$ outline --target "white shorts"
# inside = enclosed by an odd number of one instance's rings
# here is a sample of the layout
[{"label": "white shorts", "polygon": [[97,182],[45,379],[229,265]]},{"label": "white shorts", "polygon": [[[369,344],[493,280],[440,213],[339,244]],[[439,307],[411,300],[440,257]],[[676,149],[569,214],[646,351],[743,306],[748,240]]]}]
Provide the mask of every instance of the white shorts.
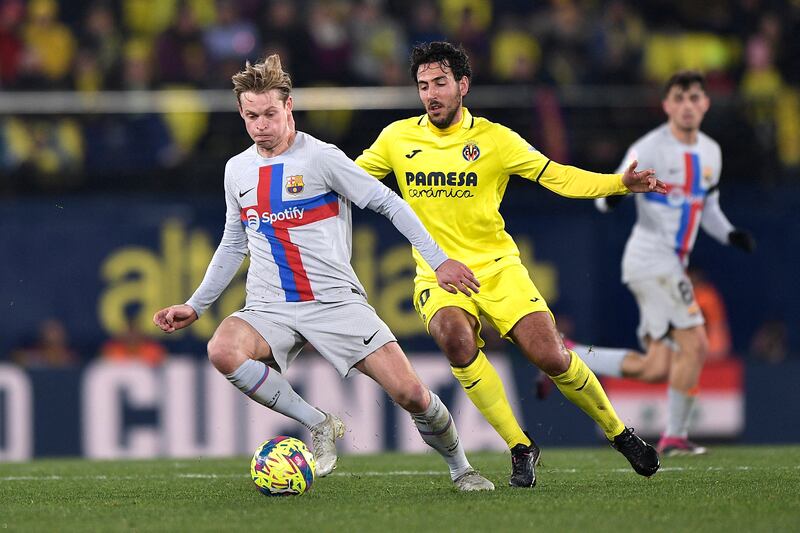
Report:
[{"label": "white shorts", "polygon": [[279,302],[263,303],[247,307],[230,315],[243,319],[256,329],[270,346],[274,358],[283,373],[287,370],[307,342],[312,344],[319,353],[334,366],[342,377],[346,377],[357,363],[382,346],[396,339],[388,327],[365,300],[359,298],[333,302],[308,301],[304,302]]},{"label": "white shorts", "polygon": [[705,324],[701,310],[695,299],[692,283],[682,270],[650,279],[633,281],[626,284],[638,303],[640,314],[640,322],[637,330],[637,334],[644,348],[646,337],[655,340],[659,340],[667,336],[672,328],[685,329]]}]

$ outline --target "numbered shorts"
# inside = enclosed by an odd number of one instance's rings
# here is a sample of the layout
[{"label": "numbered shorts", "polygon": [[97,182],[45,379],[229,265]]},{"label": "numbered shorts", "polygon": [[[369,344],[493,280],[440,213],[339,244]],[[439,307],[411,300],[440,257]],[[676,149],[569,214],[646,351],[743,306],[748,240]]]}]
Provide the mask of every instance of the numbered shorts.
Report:
[{"label": "numbered shorts", "polygon": [[626,284],[633,294],[639,307],[640,315],[640,322],[636,333],[643,345],[646,337],[656,340],[664,338],[672,328],[683,329],[701,325],[705,323],[701,310],[695,299],[692,283],[682,270],[654,278],[630,282]]},{"label": "numbered shorts", "polygon": [[361,297],[337,302],[321,302],[317,301],[264,303],[253,307],[247,307],[230,315],[243,319],[256,329],[271,347],[274,358],[283,373],[287,370],[307,342],[312,344],[319,353],[334,366],[342,377],[349,375],[356,364],[384,345],[397,340],[388,327],[378,316],[375,310]]},{"label": "numbered shorts", "polygon": [[[447,307],[458,307],[477,318],[484,317],[502,336],[507,338],[508,333],[521,318],[533,312],[544,311],[552,315],[544,299],[532,281],[526,268],[522,264],[515,262],[516,258],[505,258],[500,261],[508,263],[487,275],[475,274],[481,284],[479,293],[467,296],[460,292],[452,294],[439,287],[435,281],[418,281],[415,285],[414,304],[427,329],[432,318],[440,309]],[[484,342],[480,335],[481,326],[479,321],[477,335],[478,347],[484,347]]]}]

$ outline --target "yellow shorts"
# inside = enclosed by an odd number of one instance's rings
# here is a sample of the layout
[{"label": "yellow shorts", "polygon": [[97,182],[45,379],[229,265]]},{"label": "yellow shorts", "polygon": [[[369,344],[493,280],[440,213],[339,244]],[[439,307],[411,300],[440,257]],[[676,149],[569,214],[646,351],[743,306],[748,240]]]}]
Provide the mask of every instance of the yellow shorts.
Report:
[{"label": "yellow shorts", "polygon": [[515,258],[504,258],[500,260],[509,263],[485,275],[476,274],[480,283],[480,292],[469,297],[460,292],[452,294],[439,287],[435,281],[419,280],[415,283],[414,304],[427,329],[432,318],[440,309],[447,307],[459,307],[479,320],[477,334],[478,346],[483,348],[484,342],[480,336],[480,317],[484,317],[502,336],[507,338],[507,334],[521,318],[533,312],[545,311],[552,315],[544,299],[532,281],[526,268]]}]

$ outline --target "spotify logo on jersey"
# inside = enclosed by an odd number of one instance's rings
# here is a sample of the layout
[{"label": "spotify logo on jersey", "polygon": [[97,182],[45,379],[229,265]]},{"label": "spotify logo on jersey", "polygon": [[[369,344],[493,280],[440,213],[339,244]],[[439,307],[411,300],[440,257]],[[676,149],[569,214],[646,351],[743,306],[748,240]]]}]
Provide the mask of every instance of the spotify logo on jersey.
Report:
[{"label": "spotify logo on jersey", "polygon": [[260,223],[260,217],[258,213],[255,209],[247,209],[246,214],[247,224],[250,229],[254,230],[258,230]]}]

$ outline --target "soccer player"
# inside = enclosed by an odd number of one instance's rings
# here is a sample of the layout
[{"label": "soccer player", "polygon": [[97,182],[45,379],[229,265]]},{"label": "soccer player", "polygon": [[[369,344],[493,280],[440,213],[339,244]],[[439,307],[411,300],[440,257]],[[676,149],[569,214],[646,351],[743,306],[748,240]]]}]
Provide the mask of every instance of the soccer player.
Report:
[{"label": "soccer player", "polygon": [[553,316],[520,260],[517,247],[505,228],[498,208],[512,173],[566,196],[591,198],[630,192],[664,193],[664,184],[657,180],[652,170],[637,172],[635,161],[621,174],[606,175],[593,173],[550,161],[512,130],[471,114],[462,102],[470,87],[471,68],[464,50],[444,41],[417,45],[411,52],[411,71],[426,114],[391,123],[355,162],[379,180],[394,171],[402,194],[447,254],[465,261],[482,284],[479,294],[455,294],[440,287],[432,270],[418,249],[412,251],[417,264],[414,303],[428,330],[448,358],[453,373],[473,403],[510,447],[512,462],[511,487],[532,487],[536,483],[534,467],[541,451],[515,419],[500,378],[482,350],[479,317],[483,316],[502,336],[515,342],[527,359],[551,376],[563,394],[595,420],[616,449],[621,451],[638,473],[650,477],[660,466],[655,450],[636,436],[616,415],[598,380],[576,354],[566,349],[555,327]]},{"label": "soccer player", "polygon": [[[706,449],[688,440],[690,421],[698,390],[698,382],[708,348],[708,339],[701,310],[695,299],[692,283],[685,271],[700,226],[718,242],[738,247],[747,252],[754,251],[755,241],[749,232],[734,227],[720,209],[718,188],[721,169],[721,153],[719,145],[699,129],[710,104],[703,75],[695,70],[675,73],[666,83],[662,105],[668,121],[637,140],[630,148],[620,169],[634,159],[654,168],[667,184],[667,196],[648,193],[636,197],[637,220],[626,245],[622,261],[622,279],[636,299],[641,314],[637,333],[647,354],[625,349],[576,346],[592,370],[602,375],[631,377],[649,382],[668,382],[668,423],[657,448],[664,455],[697,455],[706,453]],[[595,199],[599,210],[606,212],[616,205],[624,196]]]},{"label": "soccer player", "polygon": [[424,441],[444,457],[455,485],[463,491],[493,490],[493,484],[470,467],[448,408],[420,380],[389,329],[367,302],[364,289],[351,268],[351,203],[383,213],[416,248],[445,291],[478,291],[478,282],[466,266],[451,259],[438,246],[405,201],[356,166],[339,149],[288,127],[292,112],[291,81],[276,54],[246,68],[232,77],[240,115],[254,144],[228,161],[225,170],[226,221],[223,236],[198,289],[185,304],[169,306],[155,313],[153,322],[167,333],[189,326],[221,295],[249,251],[251,260],[248,272],[245,307],[223,320],[208,344],[208,356],[213,366],[246,395],[271,409],[297,420],[311,431],[318,475],[325,476],[334,469],[337,458],[335,440],[344,436],[344,424],[337,416],[320,411],[301,398],[282,375],[308,341],[345,377],[356,369],[378,382],[398,405],[409,411]]}]

